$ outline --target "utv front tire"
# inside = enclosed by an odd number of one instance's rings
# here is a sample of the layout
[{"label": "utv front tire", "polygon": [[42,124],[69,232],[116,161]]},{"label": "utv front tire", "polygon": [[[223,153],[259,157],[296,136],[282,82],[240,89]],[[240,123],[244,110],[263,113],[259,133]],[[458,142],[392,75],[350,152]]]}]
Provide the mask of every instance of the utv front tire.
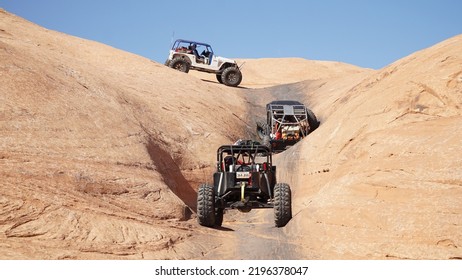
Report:
[{"label": "utv front tire", "polygon": [[217,81],[221,84],[223,84],[222,75],[220,74],[216,74]]},{"label": "utv front tire", "polygon": [[291,204],[291,191],[289,185],[284,183],[277,183],[274,188],[274,207],[275,227],[282,227],[286,225],[292,217]]},{"label": "utv front tire", "polygon": [[197,202],[197,211],[198,223],[203,226],[212,227],[215,225],[215,192],[213,186],[205,184],[201,184],[198,189]]},{"label": "utv front tire", "polygon": [[234,87],[238,86],[241,83],[242,79],[242,74],[238,67],[229,67],[225,69],[224,69],[221,75],[221,77],[223,84]]},{"label": "utv front tire", "polygon": [[188,73],[190,68],[190,64],[188,61],[181,57],[176,57],[170,61],[169,66],[170,67],[177,70],[181,72]]}]

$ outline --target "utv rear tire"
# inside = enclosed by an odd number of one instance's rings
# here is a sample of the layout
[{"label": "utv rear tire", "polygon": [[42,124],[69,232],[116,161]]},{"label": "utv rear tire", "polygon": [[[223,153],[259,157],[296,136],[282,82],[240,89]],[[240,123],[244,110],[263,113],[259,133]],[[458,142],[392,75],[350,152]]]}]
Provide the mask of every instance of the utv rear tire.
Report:
[{"label": "utv rear tire", "polygon": [[198,189],[197,202],[197,211],[198,223],[203,226],[212,227],[215,225],[215,192],[213,186],[205,184],[201,184]]},{"label": "utv rear tire", "polygon": [[221,75],[221,77],[223,84],[234,87],[238,86],[241,83],[242,79],[242,74],[238,67],[229,67],[225,69],[224,69]]},{"label": "utv rear tire", "polygon": [[291,191],[289,185],[284,183],[277,183],[274,188],[274,207],[275,227],[282,227],[286,225],[292,217],[291,204]]},{"label": "utv rear tire", "polygon": [[188,61],[181,57],[176,57],[170,61],[169,66],[170,67],[177,70],[181,72],[188,73],[190,68],[190,64]]}]

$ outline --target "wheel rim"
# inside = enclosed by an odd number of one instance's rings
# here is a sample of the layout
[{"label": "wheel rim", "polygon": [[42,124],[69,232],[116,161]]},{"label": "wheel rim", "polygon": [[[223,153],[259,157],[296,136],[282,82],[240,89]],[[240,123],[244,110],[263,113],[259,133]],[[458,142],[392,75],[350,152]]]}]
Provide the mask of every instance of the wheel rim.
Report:
[{"label": "wheel rim", "polygon": [[228,80],[230,83],[234,83],[237,82],[237,75],[234,73],[230,73],[228,76]]},{"label": "wheel rim", "polygon": [[174,68],[177,70],[182,71],[186,70],[185,69],[184,64],[182,63],[177,63]]}]

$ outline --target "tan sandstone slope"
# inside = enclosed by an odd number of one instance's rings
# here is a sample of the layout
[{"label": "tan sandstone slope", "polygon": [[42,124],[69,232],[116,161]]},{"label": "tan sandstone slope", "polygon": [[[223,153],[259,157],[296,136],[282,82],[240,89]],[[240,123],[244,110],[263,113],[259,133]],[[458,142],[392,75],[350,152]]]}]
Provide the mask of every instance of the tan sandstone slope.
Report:
[{"label": "tan sandstone slope", "polygon": [[402,59],[369,76],[354,86],[343,87],[344,82],[335,80],[299,85],[300,89],[311,88],[307,101],[323,121],[320,128],[301,143],[278,157],[279,162],[293,162],[286,179],[294,185],[294,211],[296,215],[286,229],[290,239],[297,239],[305,255],[317,258],[363,258],[462,259],[462,40],[462,36],[458,36]]},{"label": "tan sandstone slope", "polygon": [[100,44],[45,29],[0,10],[0,176],[1,180],[0,201],[0,255],[4,258],[73,258],[130,256],[138,259],[145,253],[165,250],[166,254],[158,253],[150,258],[193,257],[187,254],[168,252],[171,247],[191,235],[190,225],[178,221],[189,219],[195,206],[195,177],[200,176],[201,180],[214,161],[210,148],[222,143],[228,143],[241,135],[246,112],[246,102],[231,89],[203,82],[193,77],[174,71],[147,59]]},{"label": "tan sandstone slope", "polygon": [[[462,187],[461,152],[462,37],[458,36],[403,59],[379,71],[375,71],[335,62],[318,62],[301,59],[245,59],[243,88],[230,88],[218,84],[212,75],[182,74],[150,60],[97,43],[42,28],[0,9],[0,258],[5,259],[96,259],[301,258],[442,258],[462,258],[462,239],[460,233]],[[211,229],[198,226],[195,220],[195,191],[199,182],[210,181],[217,147],[240,138],[254,137],[255,120],[261,117],[265,103],[277,98],[299,99],[311,107],[323,124],[300,143],[275,157],[280,175],[279,180],[289,182],[293,190],[293,220],[283,229],[272,228],[271,211],[253,211],[247,214],[226,213],[223,229]]]}]

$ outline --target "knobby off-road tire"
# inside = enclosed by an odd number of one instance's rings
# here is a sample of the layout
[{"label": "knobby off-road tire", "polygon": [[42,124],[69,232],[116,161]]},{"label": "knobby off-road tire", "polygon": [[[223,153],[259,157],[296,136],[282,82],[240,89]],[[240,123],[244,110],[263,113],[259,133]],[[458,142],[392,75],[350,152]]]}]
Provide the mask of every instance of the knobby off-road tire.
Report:
[{"label": "knobby off-road tire", "polygon": [[213,186],[205,184],[201,184],[198,189],[197,202],[197,211],[198,223],[203,226],[212,227],[215,225],[215,192]]},{"label": "knobby off-road tire", "polygon": [[289,185],[284,183],[277,183],[274,188],[274,207],[275,227],[281,227],[285,226],[292,217],[291,204],[291,191]]},{"label": "knobby off-road tire", "polygon": [[224,69],[221,75],[221,77],[223,84],[234,87],[238,86],[241,83],[242,79],[242,74],[238,67],[229,67],[225,69]]},{"label": "knobby off-road tire", "polygon": [[268,136],[268,124],[264,121],[258,121],[256,122],[257,130],[257,134],[260,139],[263,140],[264,137],[267,136]]},{"label": "knobby off-road tire", "polygon": [[185,59],[181,57],[176,57],[170,61],[169,66],[170,67],[179,71],[186,73],[188,73],[190,68],[190,63]]},{"label": "knobby off-road tire", "polygon": [[320,123],[317,119],[314,113],[309,109],[307,109],[308,121],[308,122],[310,126],[310,133],[319,127]]},{"label": "knobby off-road tire", "polygon": [[216,74],[217,81],[221,84],[223,84],[223,82],[221,74]]}]

